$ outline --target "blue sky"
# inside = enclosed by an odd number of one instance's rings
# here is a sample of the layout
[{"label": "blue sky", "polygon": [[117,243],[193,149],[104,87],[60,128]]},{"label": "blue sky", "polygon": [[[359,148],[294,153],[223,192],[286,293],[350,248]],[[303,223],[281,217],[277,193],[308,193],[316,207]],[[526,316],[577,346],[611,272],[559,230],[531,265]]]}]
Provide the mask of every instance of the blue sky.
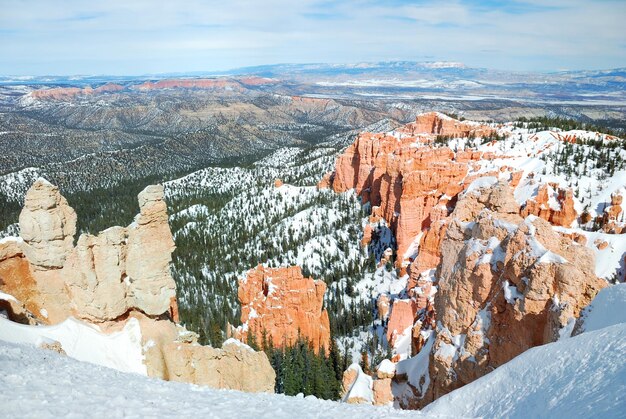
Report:
[{"label": "blue sky", "polygon": [[475,0],[436,1],[375,0],[231,0],[215,1],[193,0],[178,1],[146,0],[0,0],[0,75],[109,74],[128,75],[152,73],[218,70],[261,64],[318,62],[340,63],[389,60],[436,61],[460,61],[470,66],[512,70],[551,71],[570,69],[597,69],[626,67],[626,0],[519,0],[515,1]]}]

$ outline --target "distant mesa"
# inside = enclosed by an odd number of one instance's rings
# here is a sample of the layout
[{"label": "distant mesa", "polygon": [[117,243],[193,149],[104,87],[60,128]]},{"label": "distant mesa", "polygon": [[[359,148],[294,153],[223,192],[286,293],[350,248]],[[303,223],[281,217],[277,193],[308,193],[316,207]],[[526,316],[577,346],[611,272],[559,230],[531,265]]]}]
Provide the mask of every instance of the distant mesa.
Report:
[{"label": "distant mesa", "polygon": [[138,84],[132,84],[125,86],[114,83],[107,83],[95,88],[88,86],[83,88],[77,87],[65,87],[43,88],[32,91],[29,95],[35,99],[46,100],[68,100],[75,97],[95,95],[105,93],[113,93],[127,90],[136,90],[143,91],[167,89],[172,89],[176,88],[185,89],[218,90],[231,89],[238,91],[243,91],[243,86],[259,86],[275,84],[278,80],[259,77],[243,77],[241,78],[217,78],[203,79],[199,78],[187,79],[166,79],[155,81],[148,81]]}]

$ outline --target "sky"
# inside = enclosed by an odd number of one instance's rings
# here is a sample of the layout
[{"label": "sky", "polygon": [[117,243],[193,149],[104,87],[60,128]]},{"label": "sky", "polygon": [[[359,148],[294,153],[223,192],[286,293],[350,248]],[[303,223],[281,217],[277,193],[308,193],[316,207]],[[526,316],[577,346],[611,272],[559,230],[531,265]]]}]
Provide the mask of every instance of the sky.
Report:
[{"label": "sky", "polygon": [[626,0],[519,0],[515,1],[477,0],[414,0],[226,0],[216,1],[194,0],[0,0],[0,75],[58,75],[91,74],[131,75],[177,72],[217,71],[246,66],[282,63],[347,63],[397,60],[420,61],[457,61],[472,67],[525,71],[553,71],[626,67]]}]

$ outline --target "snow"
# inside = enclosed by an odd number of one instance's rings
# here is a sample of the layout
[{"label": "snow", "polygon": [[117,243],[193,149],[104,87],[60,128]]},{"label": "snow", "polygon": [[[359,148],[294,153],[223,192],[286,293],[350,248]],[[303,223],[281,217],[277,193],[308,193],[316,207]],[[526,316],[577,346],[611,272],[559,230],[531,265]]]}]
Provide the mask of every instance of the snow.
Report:
[{"label": "snow", "polygon": [[581,316],[582,321],[581,329],[585,332],[589,332],[597,330],[613,325],[621,323],[626,323],[626,283],[622,283],[602,289],[592,301],[590,305],[584,309]]},{"label": "snow", "polygon": [[510,304],[514,305],[516,300],[519,299],[523,300],[523,294],[519,291],[515,285],[509,285],[509,281],[505,280],[503,284],[504,295],[507,302]]},{"label": "snow", "polygon": [[[586,246],[594,252],[596,261],[595,268],[595,274],[599,277],[606,279],[610,279],[615,274],[621,271],[625,268],[623,264],[624,256],[626,253],[626,240],[623,235],[611,234],[600,232],[590,232],[579,229],[570,229],[559,227],[552,227],[557,231],[563,232],[568,234],[574,232],[584,235],[587,240]],[[609,243],[605,249],[601,250],[595,245],[595,241],[603,241]]]},{"label": "snow", "polygon": [[387,374],[394,374],[396,369],[395,365],[392,361],[388,359],[384,359],[377,367],[377,371]]},{"label": "snow", "polygon": [[[424,345],[418,354],[411,358],[399,362],[396,366],[396,375],[406,375],[408,382],[416,388],[420,390],[421,394],[424,394],[430,383],[429,370],[429,358],[435,339],[433,331],[426,331],[428,332],[423,332],[426,339]],[[403,389],[397,389],[393,394],[403,394],[409,398],[413,397],[412,391],[408,388]],[[402,390],[408,391],[408,394],[403,391]]]},{"label": "snow", "polygon": [[372,377],[364,373],[358,363],[353,363],[348,367],[347,371],[356,371],[356,378],[343,400],[343,401],[347,401],[352,398],[361,399],[369,403],[373,403],[373,381]]},{"label": "snow", "polygon": [[550,251],[546,251],[538,260],[538,263],[542,264],[555,263],[564,264],[569,262],[566,259],[559,255]]},{"label": "snow", "polygon": [[37,346],[58,341],[68,356],[83,361],[115,369],[124,372],[131,372],[146,375],[147,371],[143,362],[144,358],[141,343],[141,333],[138,319],[131,318],[121,331],[108,334],[102,333],[93,326],[73,318],[69,318],[63,322],[52,326],[32,326],[15,323],[0,316],[0,341],[28,344]]},{"label": "snow", "polygon": [[295,417],[335,419],[339,417],[370,418],[394,418],[419,416],[419,412],[394,410],[390,407],[376,407],[369,405],[354,405],[321,400],[310,397],[301,398],[272,394],[252,394],[229,390],[219,390],[183,383],[162,381],[135,374],[125,374],[108,368],[80,362],[53,352],[22,345],[0,342],[0,363],[3,372],[0,376],[0,404],[3,417],[25,417],[48,418],[71,417],[110,418],[177,417],[181,416],[208,418],[291,418]]},{"label": "snow", "polygon": [[4,293],[0,291],[0,300],[11,301],[18,302],[18,300],[16,298],[9,294]]},{"label": "snow", "polygon": [[454,417],[497,417],[518,418],[541,417],[600,417],[604,418],[623,417],[626,410],[626,400],[623,396],[626,391],[626,364],[621,358],[626,348],[626,323],[622,323],[554,343],[536,347],[525,352],[492,372],[469,384],[442,397],[425,408],[422,413],[448,415]]},{"label": "snow", "polygon": [[465,192],[465,194],[469,194],[480,189],[484,188],[488,188],[494,185],[498,182],[498,178],[494,177],[482,177],[473,181],[469,186]]},{"label": "snow", "polygon": [[238,340],[233,338],[230,338],[223,342],[223,346],[231,345],[235,345],[241,348],[245,349],[249,351],[254,352],[255,351],[251,347],[244,343]]}]

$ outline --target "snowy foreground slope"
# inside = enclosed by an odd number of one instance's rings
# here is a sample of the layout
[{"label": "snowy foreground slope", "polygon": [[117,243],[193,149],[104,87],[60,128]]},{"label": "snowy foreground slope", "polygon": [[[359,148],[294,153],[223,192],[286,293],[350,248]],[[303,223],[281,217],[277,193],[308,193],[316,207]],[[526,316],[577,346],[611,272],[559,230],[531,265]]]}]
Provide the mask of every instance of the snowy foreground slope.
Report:
[{"label": "snowy foreground slope", "polygon": [[388,407],[375,407],[368,405],[351,405],[313,399],[270,394],[248,394],[234,391],[209,389],[187,384],[161,381],[77,361],[54,352],[0,341],[0,395],[1,417],[169,417],[176,416],[197,417],[312,418],[437,417],[604,417],[623,417],[626,411],[626,362],[622,359],[626,348],[626,322],[598,330],[532,349],[478,380],[439,399],[421,412],[394,410]]},{"label": "snowy foreground slope", "polygon": [[524,418],[535,417],[569,418],[578,417],[596,417],[609,418],[626,416],[626,362],[623,357],[626,347],[626,322],[560,341],[531,349],[487,375],[437,400],[424,409],[423,413],[455,416]]},{"label": "snowy foreground slope", "polygon": [[351,405],[311,398],[302,398],[271,394],[253,394],[227,390],[216,390],[183,383],[169,382],[149,378],[135,374],[126,374],[115,370],[77,361],[50,351],[0,341],[0,417],[15,418],[80,417],[100,418],[137,417],[244,418],[328,418],[351,417],[355,418],[400,417],[415,417],[419,413],[362,405]]}]

